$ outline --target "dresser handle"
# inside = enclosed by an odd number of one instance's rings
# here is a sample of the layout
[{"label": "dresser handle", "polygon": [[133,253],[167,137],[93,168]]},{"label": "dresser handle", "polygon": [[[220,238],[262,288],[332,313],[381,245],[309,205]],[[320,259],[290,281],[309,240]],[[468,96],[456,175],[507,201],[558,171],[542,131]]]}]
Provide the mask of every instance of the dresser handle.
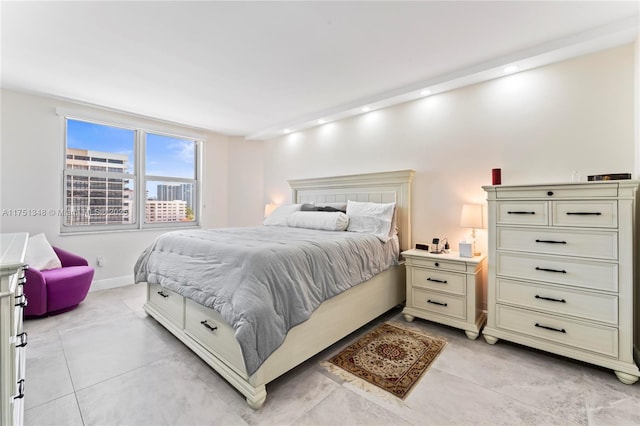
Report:
[{"label": "dresser handle", "polygon": [[566,331],[563,327],[563,329],[559,329],[547,326],[542,325],[538,323],[536,323],[535,326],[536,327],[545,329],[558,332],[565,333],[566,333]]},{"label": "dresser handle", "polygon": [[548,191],[547,194],[549,196],[553,196],[554,194],[554,192],[552,191]]},{"label": "dresser handle", "polygon": [[535,215],[535,211],[509,211],[506,213],[510,214],[525,215],[529,214],[531,215]]},{"label": "dresser handle", "polygon": [[564,299],[558,299],[547,297],[536,295],[535,298],[538,299],[546,300],[555,302],[566,303],[566,300]]},{"label": "dresser handle", "polygon": [[28,336],[26,332],[22,332],[16,336],[20,340],[20,344],[18,345],[15,346],[17,347],[25,347],[27,344],[27,340]]},{"label": "dresser handle", "polygon": [[24,379],[21,379],[17,382],[18,386],[18,395],[14,396],[14,399],[21,399],[25,396],[24,391]]},{"label": "dresser handle", "polygon": [[28,302],[25,294],[21,294],[21,295],[16,297],[16,301],[19,300],[20,300],[19,302],[15,304],[15,306],[19,306],[23,308],[25,308],[28,304]]},{"label": "dresser handle", "polygon": [[584,215],[582,216],[590,215],[594,215],[599,216],[603,214],[600,212],[566,212],[566,215]]},{"label": "dresser handle", "polygon": [[427,299],[427,302],[433,304],[443,306],[448,306],[447,303],[437,302],[438,301],[433,301],[429,299],[428,301]]},{"label": "dresser handle", "polygon": [[164,298],[168,298],[170,296],[163,291],[159,291],[156,293]]},{"label": "dresser handle", "polygon": [[212,326],[208,324],[207,320],[204,320],[199,323],[203,325],[203,326],[211,331],[213,331],[217,330],[218,327],[216,326]]},{"label": "dresser handle", "polygon": [[537,243],[542,243],[559,244],[567,244],[567,242],[565,241],[544,240],[543,240],[537,239],[534,241]]},{"label": "dresser handle", "polygon": [[566,270],[560,270],[545,268],[535,267],[535,270],[542,271],[551,272],[567,274]]},{"label": "dresser handle", "polygon": [[447,280],[441,280],[437,279],[427,278],[427,282],[428,281],[439,283],[447,284]]}]

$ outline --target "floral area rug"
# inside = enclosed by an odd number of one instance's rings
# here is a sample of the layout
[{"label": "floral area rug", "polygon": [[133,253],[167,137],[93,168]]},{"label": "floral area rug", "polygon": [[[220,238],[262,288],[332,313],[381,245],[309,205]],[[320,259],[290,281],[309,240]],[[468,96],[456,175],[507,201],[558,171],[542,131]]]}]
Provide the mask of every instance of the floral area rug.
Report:
[{"label": "floral area rug", "polygon": [[350,373],[355,376],[388,392],[401,399],[405,398],[446,345],[446,341],[442,338],[429,336],[418,331],[389,323],[385,323],[370,332],[332,358],[328,362]]}]

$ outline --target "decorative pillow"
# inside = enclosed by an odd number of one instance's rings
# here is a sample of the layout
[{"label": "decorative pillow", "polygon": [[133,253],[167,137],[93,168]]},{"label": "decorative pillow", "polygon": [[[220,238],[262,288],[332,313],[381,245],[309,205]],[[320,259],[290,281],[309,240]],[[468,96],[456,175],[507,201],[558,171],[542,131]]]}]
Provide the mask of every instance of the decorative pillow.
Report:
[{"label": "decorative pillow", "polygon": [[29,238],[25,255],[25,262],[31,267],[38,270],[43,270],[61,268],[62,266],[59,258],[46,238],[45,233],[40,233]]},{"label": "decorative pillow", "polygon": [[349,222],[349,218],[345,213],[339,212],[331,212],[320,214],[313,211],[300,211],[298,212],[294,212],[288,216],[288,226],[293,227],[333,231],[346,231]]},{"label": "decorative pillow", "polygon": [[282,205],[276,208],[271,215],[264,219],[263,224],[267,226],[288,226],[287,221],[288,216],[293,212],[300,211],[302,204],[288,204],[286,205]]},{"label": "decorative pillow", "polygon": [[308,203],[306,203],[301,205],[301,211],[318,211],[318,206]]},{"label": "decorative pillow", "polygon": [[325,211],[341,211],[346,213],[347,206],[347,202],[334,202],[332,203],[321,203],[317,205],[321,208],[328,209],[336,209],[334,210],[322,210]]},{"label": "decorative pillow", "polygon": [[346,213],[346,209],[347,203],[324,203],[316,205],[314,204],[306,203],[301,205],[301,211],[307,211],[330,212],[341,212]]},{"label": "decorative pillow", "polygon": [[347,208],[347,214],[349,218],[349,223],[347,231],[373,234],[383,242],[387,242],[390,237],[393,217],[396,203],[378,203],[366,202],[348,201]]}]

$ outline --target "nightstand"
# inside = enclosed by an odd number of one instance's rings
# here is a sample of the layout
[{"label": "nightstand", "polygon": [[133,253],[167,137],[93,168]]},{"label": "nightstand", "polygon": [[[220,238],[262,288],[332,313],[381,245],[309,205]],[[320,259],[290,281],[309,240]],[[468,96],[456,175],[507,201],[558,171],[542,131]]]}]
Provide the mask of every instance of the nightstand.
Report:
[{"label": "nightstand", "polygon": [[403,310],[403,314],[406,321],[411,322],[417,317],[459,328],[463,330],[469,339],[476,339],[486,321],[486,315],[482,308],[482,297],[485,286],[487,273],[487,263],[485,255],[477,256],[470,258],[460,257],[458,253],[454,252],[446,254],[433,254],[426,251],[412,249],[402,253],[406,261],[406,305]]}]

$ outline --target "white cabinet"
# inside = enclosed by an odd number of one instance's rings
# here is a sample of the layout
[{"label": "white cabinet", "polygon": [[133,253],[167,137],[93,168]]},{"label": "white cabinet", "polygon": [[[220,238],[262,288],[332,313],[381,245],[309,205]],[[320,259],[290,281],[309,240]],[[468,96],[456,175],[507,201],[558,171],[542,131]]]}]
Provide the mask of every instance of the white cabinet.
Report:
[{"label": "white cabinet", "polygon": [[28,239],[28,234],[0,234],[0,425],[23,425],[25,381],[25,348],[27,344],[27,336],[22,327],[23,309],[27,302],[22,288],[25,283],[24,271],[26,267],[24,263],[24,256]]},{"label": "white cabinet", "polygon": [[406,305],[403,311],[405,320],[411,322],[417,317],[463,329],[469,339],[476,339],[485,322],[485,314],[482,309],[482,297],[486,273],[486,256],[478,256],[471,258],[460,257],[457,253],[445,254],[434,254],[420,250],[409,250],[402,253],[406,260]]},{"label": "white cabinet", "polygon": [[609,181],[583,183],[510,186],[486,186],[489,222],[489,272],[487,298],[487,324],[483,331],[484,340],[492,344],[503,339],[613,369],[622,383],[633,384],[640,376],[640,371],[634,360],[640,335],[640,318],[635,308],[639,306],[640,290],[636,273],[637,256],[636,201],[638,181]]}]

